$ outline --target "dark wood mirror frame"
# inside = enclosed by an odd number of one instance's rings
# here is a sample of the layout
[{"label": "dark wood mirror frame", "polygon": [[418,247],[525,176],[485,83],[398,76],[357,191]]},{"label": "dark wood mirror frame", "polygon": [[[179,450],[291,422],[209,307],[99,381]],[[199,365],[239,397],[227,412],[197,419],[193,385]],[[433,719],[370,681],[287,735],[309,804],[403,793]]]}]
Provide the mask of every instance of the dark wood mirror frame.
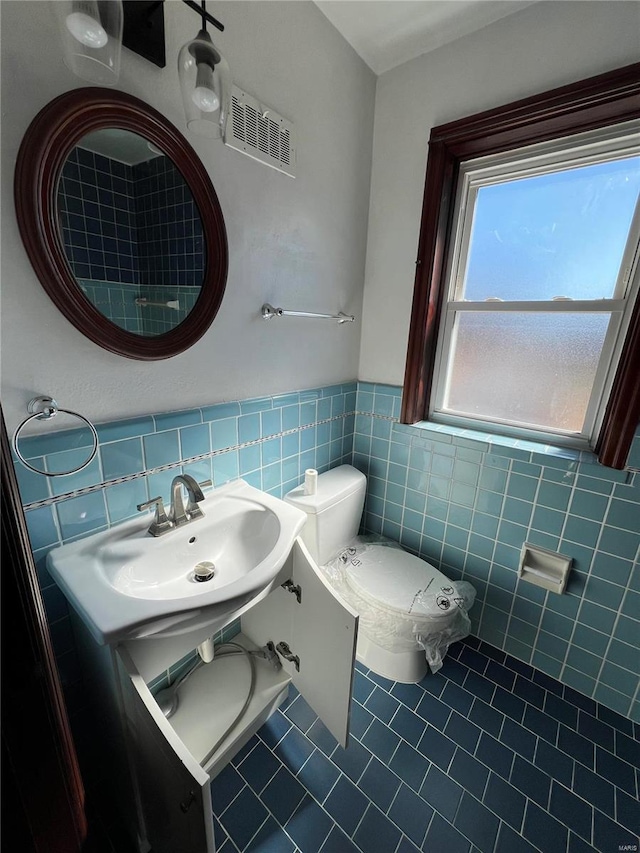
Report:
[{"label": "dark wood mirror frame", "polygon": [[[212,183],[197,154],[178,130],[165,117],[142,101],[126,93],[98,88],[82,88],[63,94],[44,107],[27,129],[18,154],[14,185],[15,204],[19,228],[28,256],[43,287],[56,306],[75,327],[93,342],[110,351],[132,359],[153,360],[168,358],[186,350],[204,334],[217,314],[225,289],[228,265],[228,249],[223,215]],[[206,262],[201,292],[193,309],[183,322],[170,331],[156,336],[144,337],[122,329],[103,315],[84,295],[73,274],[66,256],[57,218],[57,184],[63,166],[70,152],[88,132],[110,127],[128,130],[142,136],[159,148],[172,160],[188,185],[201,216],[206,250]]]}]

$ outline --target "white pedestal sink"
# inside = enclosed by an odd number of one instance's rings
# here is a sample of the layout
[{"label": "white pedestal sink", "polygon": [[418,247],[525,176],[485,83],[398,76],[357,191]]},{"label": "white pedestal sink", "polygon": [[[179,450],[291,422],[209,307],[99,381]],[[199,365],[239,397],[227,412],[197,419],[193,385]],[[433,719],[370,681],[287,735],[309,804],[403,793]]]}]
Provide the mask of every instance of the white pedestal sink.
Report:
[{"label": "white pedestal sink", "polygon": [[[210,782],[284,700],[292,682],[343,746],[347,746],[358,617],[335,593],[298,536],[307,517],[303,511],[237,480],[211,492],[198,506],[205,515],[156,538],[149,534],[150,512],[105,531],[50,551],[48,568],[73,606],[74,635],[84,677],[83,688],[90,699],[91,721],[101,772],[112,788],[136,849],[158,853],[215,853]],[[162,673],[177,672],[194,649],[237,617],[239,632],[232,639],[250,654],[225,657],[224,642],[212,659],[181,684],[177,712],[169,720],[148,686]],[[195,579],[197,565],[213,563],[213,578],[202,582]]]},{"label": "white pedestal sink", "polygon": [[[146,637],[171,637],[211,625],[213,630],[233,619],[235,613],[268,588],[282,567],[306,519],[302,511],[249,485],[242,480],[236,480],[211,492],[199,505],[205,515],[158,538],[148,535],[151,514],[145,514],[79,541],[52,550],[47,557],[48,570],[99,644],[106,644]],[[196,567],[203,563],[212,565],[212,577],[204,582],[197,579]]]}]

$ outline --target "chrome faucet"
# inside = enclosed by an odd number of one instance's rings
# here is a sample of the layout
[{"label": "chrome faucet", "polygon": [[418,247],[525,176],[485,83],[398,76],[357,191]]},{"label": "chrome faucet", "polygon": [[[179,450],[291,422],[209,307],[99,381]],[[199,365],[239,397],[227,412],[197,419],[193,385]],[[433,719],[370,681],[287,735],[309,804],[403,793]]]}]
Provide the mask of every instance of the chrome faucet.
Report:
[{"label": "chrome faucet", "polygon": [[[181,526],[204,515],[197,502],[204,500],[204,496],[198,483],[191,475],[182,474],[174,477],[171,486],[171,504],[168,515],[169,520],[176,527]],[[182,489],[183,485],[187,489],[188,499],[186,509],[183,502]]]},{"label": "chrome faucet", "polygon": [[[161,495],[137,506],[138,511],[142,511],[155,506],[155,517],[147,531],[156,538],[205,515],[197,502],[204,501],[204,496],[200,486],[191,475],[185,474],[175,476],[171,484],[171,504],[168,514],[165,509]],[[188,495],[188,501],[185,509],[182,493],[182,486],[186,488]],[[202,485],[210,485],[210,481],[208,481]]]}]

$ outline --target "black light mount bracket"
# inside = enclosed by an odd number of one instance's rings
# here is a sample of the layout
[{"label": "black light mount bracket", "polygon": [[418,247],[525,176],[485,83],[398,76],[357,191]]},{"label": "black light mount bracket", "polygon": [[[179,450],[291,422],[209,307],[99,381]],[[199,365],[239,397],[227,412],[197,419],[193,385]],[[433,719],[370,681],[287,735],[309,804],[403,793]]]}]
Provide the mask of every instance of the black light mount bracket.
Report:
[{"label": "black light mount bracket", "polygon": [[206,5],[205,0],[201,0],[200,5],[194,0],[182,0],[186,5],[201,16],[203,20],[203,30],[205,27],[205,21],[209,23],[221,32],[224,31],[224,25],[206,11]]},{"label": "black light mount bracket", "polygon": [[[166,66],[164,11],[164,0],[123,0],[123,45],[130,50],[151,62],[162,68]],[[210,24],[220,31],[224,31],[224,25],[206,11],[206,4],[205,0],[198,3],[193,0],[182,0],[185,4],[202,18],[202,28],[206,30],[206,23]]]},{"label": "black light mount bracket", "polygon": [[122,40],[123,46],[163,69],[166,65],[164,11],[164,0],[123,0],[123,35]]}]

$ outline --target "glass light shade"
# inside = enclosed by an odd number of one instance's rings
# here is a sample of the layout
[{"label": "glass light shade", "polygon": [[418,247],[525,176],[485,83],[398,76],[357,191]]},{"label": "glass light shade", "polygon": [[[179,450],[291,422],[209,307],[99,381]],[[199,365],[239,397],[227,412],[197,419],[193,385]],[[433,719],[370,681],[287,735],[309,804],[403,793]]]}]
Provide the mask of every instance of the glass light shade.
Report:
[{"label": "glass light shade", "polygon": [[187,126],[193,132],[215,138],[219,138],[224,135],[229,109],[231,93],[231,78],[228,64],[214,45],[209,35],[205,30],[201,30],[195,38],[183,46],[178,55],[178,70]]},{"label": "glass light shade", "polygon": [[54,0],[52,6],[57,22],[62,42],[64,62],[71,71],[79,77],[92,83],[107,86],[116,84],[119,76],[123,23],[122,0]]}]

